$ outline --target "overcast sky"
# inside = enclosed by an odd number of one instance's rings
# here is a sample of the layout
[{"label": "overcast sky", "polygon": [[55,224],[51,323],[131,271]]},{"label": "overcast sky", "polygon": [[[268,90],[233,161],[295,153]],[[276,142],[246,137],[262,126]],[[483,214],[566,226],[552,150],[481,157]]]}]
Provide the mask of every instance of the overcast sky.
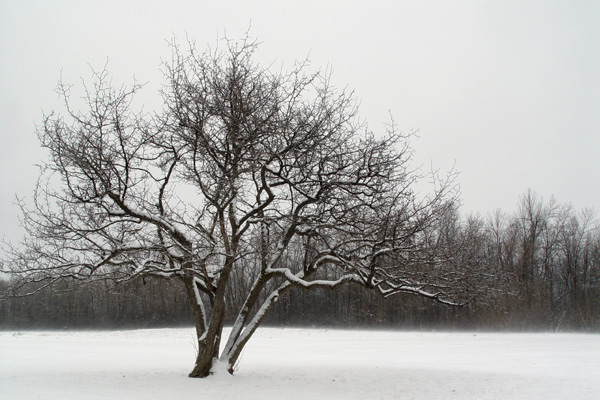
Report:
[{"label": "overcast sky", "polygon": [[80,1],[54,0],[50,1],[0,0],[0,236],[14,237],[18,224],[14,196],[31,197],[37,174],[36,163],[46,155],[38,146],[34,125],[41,122],[42,112],[61,108],[54,89],[62,73],[63,81],[76,83],[90,75],[90,66],[101,69],[107,61],[115,82],[131,82],[133,78],[149,83],[143,93],[147,111],[157,106],[157,88],[163,83],[159,66],[171,54],[165,40],[176,36],[183,42],[186,35],[201,45],[214,42],[226,30],[229,38],[241,38],[251,25],[250,34],[263,42],[258,55],[266,63],[282,59],[287,65],[308,55],[314,67],[333,67],[336,86],[353,88],[361,103],[361,113],[373,131],[381,130],[391,114],[400,130],[418,129],[420,137],[414,144],[416,163],[447,171],[454,166],[459,172],[463,213],[477,212],[484,216],[498,208],[508,212],[515,211],[519,196],[531,188],[547,200],[553,194],[560,203],[571,203],[578,209],[588,207],[600,210],[600,0],[547,1],[506,0],[456,1],[242,1]]}]

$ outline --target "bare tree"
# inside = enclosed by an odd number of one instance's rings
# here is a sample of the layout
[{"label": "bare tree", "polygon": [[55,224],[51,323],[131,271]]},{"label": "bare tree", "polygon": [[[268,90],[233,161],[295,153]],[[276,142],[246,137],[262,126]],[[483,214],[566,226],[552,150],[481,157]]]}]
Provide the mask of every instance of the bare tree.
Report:
[{"label": "bare tree", "polygon": [[[113,88],[105,71],[96,74],[92,86],[85,89],[83,112],[72,108],[67,85],[58,85],[65,100],[66,116],[48,115],[39,131],[40,141],[52,156],[38,185],[33,207],[23,206],[24,223],[29,235],[22,247],[13,248],[6,263],[18,279],[22,290],[31,282],[51,283],[64,278],[86,281],[109,278],[122,283],[145,275],[176,280],[184,285],[194,314],[198,343],[197,359],[190,377],[205,377],[219,364],[232,373],[242,350],[273,304],[289,289],[334,288],[349,282],[375,289],[384,296],[405,293],[426,297],[448,305],[462,303],[467,296],[465,270],[446,268],[450,249],[440,245],[438,223],[453,202],[450,182],[437,180],[432,195],[419,200],[412,187],[420,176],[408,167],[411,159],[408,136],[396,132],[393,124],[378,137],[357,119],[357,106],[352,94],[331,85],[329,74],[306,72],[306,63],[297,64],[290,72],[273,72],[254,64],[255,42],[227,42],[226,50],[198,53],[192,44],[187,52],[174,45],[172,61],[163,68],[167,81],[163,94],[165,110],[153,116],[134,113],[130,102],[140,86]],[[221,353],[220,349],[226,312],[238,315]],[[227,301],[227,291],[235,291],[235,301]]]}]

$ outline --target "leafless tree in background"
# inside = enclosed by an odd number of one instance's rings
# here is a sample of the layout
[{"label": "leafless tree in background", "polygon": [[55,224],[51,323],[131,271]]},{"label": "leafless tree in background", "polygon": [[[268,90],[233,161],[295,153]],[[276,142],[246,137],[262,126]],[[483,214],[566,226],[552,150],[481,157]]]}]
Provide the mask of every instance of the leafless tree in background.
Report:
[{"label": "leafless tree in background", "polygon": [[[308,73],[305,62],[284,73],[261,68],[251,60],[257,46],[249,40],[227,43],[226,50],[198,53],[192,44],[187,52],[173,46],[173,60],[165,66],[164,111],[153,116],[135,113],[131,104],[140,87],[114,88],[105,71],[96,74],[92,86],[86,87],[84,108],[74,109],[68,86],[58,86],[66,105],[66,115],[50,114],[39,130],[39,138],[51,157],[38,184],[33,207],[23,206],[24,223],[29,235],[23,246],[12,248],[5,264],[12,270],[18,290],[26,291],[29,284],[43,282],[49,285],[62,279],[88,281],[108,279],[120,283],[143,277],[157,277],[182,282],[194,313],[199,349],[191,377],[207,377],[217,359],[232,373],[243,348],[275,302],[290,289],[332,288],[351,283],[374,289],[386,297],[403,292],[450,304],[464,303],[472,294],[471,270],[450,261],[455,247],[444,239],[441,221],[452,207],[454,194],[450,182],[437,180],[433,194],[420,200],[413,189],[418,176],[410,167],[409,137],[398,133],[391,124],[383,135],[373,135],[359,119],[353,94],[334,88],[327,73]],[[239,308],[230,336],[220,352],[225,315],[236,304]]]}]

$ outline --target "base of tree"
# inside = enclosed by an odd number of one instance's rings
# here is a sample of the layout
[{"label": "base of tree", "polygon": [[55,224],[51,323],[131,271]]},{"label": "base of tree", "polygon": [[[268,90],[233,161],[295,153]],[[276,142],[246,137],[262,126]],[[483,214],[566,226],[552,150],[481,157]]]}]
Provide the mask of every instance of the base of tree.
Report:
[{"label": "base of tree", "polygon": [[211,369],[201,368],[197,366],[189,373],[191,374],[187,375],[191,378],[203,378],[207,377],[212,374],[211,373]]}]

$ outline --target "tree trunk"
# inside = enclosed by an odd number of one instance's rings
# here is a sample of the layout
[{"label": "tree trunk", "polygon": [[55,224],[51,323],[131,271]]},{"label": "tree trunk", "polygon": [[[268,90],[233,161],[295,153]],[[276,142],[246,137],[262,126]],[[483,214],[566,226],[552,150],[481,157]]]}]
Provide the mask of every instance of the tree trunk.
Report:
[{"label": "tree trunk", "polygon": [[[224,319],[224,313],[220,312],[216,314],[213,312],[211,319],[219,319],[211,321],[211,325],[215,324],[213,329],[206,329],[198,338],[198,351],[194,367],[188,377],[193,377],[203,378],[210,375],[212,370],[214,361],[218,360]],[[197,326],[197,332],[199,331]]]},{"label": "tree trunk", "polygon": [[202,378],[206,377],[210,375],[213,364],[214,359],[212,357],[208,357],[203,351],[199,351],[197,356],[193,370],[190,372],[189,377],[198,378]]},{"label": "tree trunk", "polygon": [[[186,290],[188,301],[193,311],[197,340],[197,355],[194,367],[189,376],[202,378],[208,376],[211,371],[214,359],[218,357],[220,342],[220,338],[223,326],[222,322],[211,330],[208,329],[206,311],[201,298],[199,290],[195,285],[194,278],[187,277],[183,279]],[[210,319],[215,318],[214,309]]]},{"label": "tree trunk", "polygon": [[206,310],[200,293],[201,291],[193,277],[188,277],[184,278],[184,282],[189,303],[194,311],[194,319],[196,328],[198,351],[195,364],[193,369],[189,376],[203,378],[210,375],[213,367],[214,361],[219,359],[220,346],[224,324],[226,311],[225,296],[225,290],[231,267],[232,260],[228,260],[228,267],[222,271],[220,280],[215,291],[209,295],[211,304],[210,315]]}]

